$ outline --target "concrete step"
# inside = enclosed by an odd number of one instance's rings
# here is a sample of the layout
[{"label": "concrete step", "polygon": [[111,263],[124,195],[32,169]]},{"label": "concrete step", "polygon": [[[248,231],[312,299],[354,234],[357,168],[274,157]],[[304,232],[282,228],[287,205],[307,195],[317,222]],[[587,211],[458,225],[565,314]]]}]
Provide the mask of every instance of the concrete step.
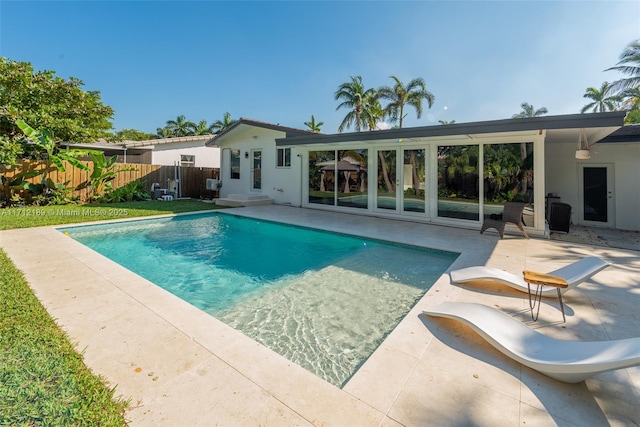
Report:
[{"label": "concrete step", "polygon": [[224,198],[215,199],[215,204],[221,206],[235,207],[248,206],[262,205],[273,204],[274,201],[267,196],[263,195],[241,194],[229,194],[228,197]]}]

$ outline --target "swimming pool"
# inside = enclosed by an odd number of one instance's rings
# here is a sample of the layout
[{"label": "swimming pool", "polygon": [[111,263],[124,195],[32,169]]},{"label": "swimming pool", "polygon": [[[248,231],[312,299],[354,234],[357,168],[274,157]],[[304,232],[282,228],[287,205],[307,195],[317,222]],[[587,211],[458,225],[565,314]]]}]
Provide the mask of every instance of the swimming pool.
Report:
[{"label": "swimming pool", "polygon": [[340,386],[346,382],[453,261],[459,254],[392,244],[372,240],[216,213],[208,213],[167,218],[63,228],[59,230],[231,326],[333,384]]}]

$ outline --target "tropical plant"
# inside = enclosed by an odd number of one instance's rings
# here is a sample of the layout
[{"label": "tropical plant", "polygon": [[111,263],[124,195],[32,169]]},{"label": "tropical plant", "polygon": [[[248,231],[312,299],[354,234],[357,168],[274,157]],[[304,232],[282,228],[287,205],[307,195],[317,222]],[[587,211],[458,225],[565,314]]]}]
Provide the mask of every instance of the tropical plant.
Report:
[{"label": "tropical plant", "polygon": [[519,113],[513,115],[512,118],[529,118],[541,116],[548,113],[547,107],[543,107],[537,110],[531,105],[526,102],[521,104],[522,111]]},{"label": "tropical plant", "polygon": [[156,137],[159,139],[171,138],[173,136],[172,131],[171,129],[165,126],[161,128],[157,128],[156,133]]},{"label": "tropical plant", "polygon": [[366,92],[364,99],[361,114],[361,118],[364,128],[368,128],[370,131],[377,129],[377,123],[385,117],[385,112],[379,100],[378,93],[374,90]]},{"label": "tropical plant", "polygon": [[123,186],[118,188],[112,188],[98,199],[100,202],[109,203],[140,201],[149,199],[150,193],[145,184],[139,180],[135,180],[129,182]]},{"label": "tropical plant", "polygon": [[636,110],[640,110],[640,85],[639,87],[629,88],[622,91],[617,94],[622,98],[622,102],[621,106],[626,110],[631,111]]},{"label": "tropical plant", "polygon": [[616,66],[609,68],[606,71],[614,70],[630,77],[621,79],[612,83],[611,88],[615,91],[621,91],[627,89],[640,87],[640,39],[637,39],[628,44],[621,54],[619,58],[620,59]]},{"label": "tropical plant", "polygon": [[623,97],[616,95],[611,95],[611,85],[606,81],[602,83],[600,90],[593,87],[588,87],[583,97],[591,100],[591,102],[586,105],[581,109],[581,113],[584,113],[590,110],[593,112],[597,112],[616,111]]},{"label": "tropical plant", "polygon": [[306,125],[310,131],[316,133],[320,133],[321,131],[321,126],[324,125],[324,122],[316,122],[314,115],[311,115],[311,120],[307,122],[304,122],[304,125]]},{"label": "tropical plant", "polygon": [[[343,101],[337,106],[336,110],[342,108],[346,108],[350,110],[344,118],[338,128],[338,132],[343,132],[344,128],[349,128],[353,125],[358,133],[364,128],[370,128],[370,120],[363,118],[363,111],[366,107],[367,103],[370,104],[375,97],[376,91],[373,89],[365,89],[361,76],[350,76],[351,81],[340,85],[334,96],[335,100]],[[365,115],[373,116],[376,113],[365,113]]]},{"label": "tropical plant", "polygon": [[35,71],[29,62],[19,62],[5,58],[0,58],[0,135],[11,138],[21,138],[21,133],[16,125],[16,120],[20,119],[37,129],[47,129],[59,140],[67,142],[78,142],[95,141],[102,138],[109,139],[114,136],[109,132],[112,126],[113,109],[102,104],[99,91],[82,91],[83,81],[73,77],[68,80],[56,76],[54,71]]},{"label": "tropical plant", "polygon": [[225,112],[222,120],[217,120],[211,127],[213,131],[217,134],[220,133],[230,127],[235,123],[238,121],[236,120],[231,119],[231,116],[229,112]]},{"label": "tropical plant", "polygon": [[174,120],[168,120],[166,123],[166,127],[171,131],[171,135],[175,137],[180,137],[184,136],[193,135],[194,129],[197,126],[194,122],[188,121],[184,115],[180,115]]},{"label": "tropical plant", "polygon": [[215,126],[213,125],[209,125],[207,124],[207,120],[203,119],[204,120],[200,120],[198,124],[193,128],[193,135],[209,135],[215,133]]},{"label": "tropical plant", "polygon": [[383,86],[378,89],[378,93],[380,98],[389,100],[391,102],[384,108],[384,113],[390,117],[392,121],[399,121],[399,128],[402,128],[403,120],[406,116],[404,109],[405,105],[413,106],[416,110],[418,118],[421,118],[423,110],[421,101],[426,100],[429,108],[433,105],[435,98],[433,94],[426,90],[426,84],[422,78],[416,78],[411,80],[406,86],[395,76],[390,76],[395,82],[394,87]]},{"label": "tropical plant", "polygon": [[29,139],[29,141],[37,146],[39,150],[44,152],[47,165],[43,173],[45,180],[52,164],[60,171],[64,173],[65,169],[64,161],[81,170],[88,170],[88,167],[77,159],[80,157],[86,156],[89,150],[58,150],[52,134],[48,129],[36,130],[22,120],[18,119],[15,123]]},{"label": "tropical plant", "polygon": [[626,125],[631,124],[640,124],[640,110],[632,110],[627,113],[624,122]]},{"label": "tropical plant", "polygon": [[[67,199],[70,193],[66,187],[68,183],[56,183],[47,176],[55,168],[62,172],[66,170],[65,161],[73,167],[83,170],[89,170],[88,166],[77,159],[81,157],[86,156],[91,150],[59,150],[50,131],[46,129],[36,130],[20,119],[15,122],[29,140],[44,157],[45,165],[43,169],[32,169],[23,166],[18,174],[10,182],[6,178],[2,180],[5,191],[5,203],[10,205],[12,197],[6,198],[7,190],[5,185],[9,185],[9,193],[19,187],[23,190],[28,192],[25,197],[27,203],[34,202],[40,204],[46,204]],[[39,183],[32,183],[26,179],[41,176]]]},{"label": "tropical plant", "polygon": [[111,191],[111,183],[117,176],[118,172],[131,171],[135,171],[135,167],[124,167],[116,168],[117,155],[107,158],[103,151],[90,151],[89,155],[93,165],[91,174],[88,181],[78,186],[77,189],[90,187],[92,193],[90,198],[98,201],[103,193],[107,193]]},{"label": "tropical plant", "polygon": [[439,123],[442,125],[447,125],[454,124],[457,122],[454,120],[439,120]]}]

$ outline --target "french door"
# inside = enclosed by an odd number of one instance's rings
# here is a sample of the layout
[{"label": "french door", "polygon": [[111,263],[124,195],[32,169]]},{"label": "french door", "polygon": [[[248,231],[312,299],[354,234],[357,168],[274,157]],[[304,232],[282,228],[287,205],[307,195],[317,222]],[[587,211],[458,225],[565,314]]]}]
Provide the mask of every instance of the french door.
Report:
[{"label": "french door", "polygon": [[376,210],[391,211],[406,214],[426,214],[426,148],[394,148],[392,149],[381,149],[377,151],[376,162],[377,176],[375,206]]}]

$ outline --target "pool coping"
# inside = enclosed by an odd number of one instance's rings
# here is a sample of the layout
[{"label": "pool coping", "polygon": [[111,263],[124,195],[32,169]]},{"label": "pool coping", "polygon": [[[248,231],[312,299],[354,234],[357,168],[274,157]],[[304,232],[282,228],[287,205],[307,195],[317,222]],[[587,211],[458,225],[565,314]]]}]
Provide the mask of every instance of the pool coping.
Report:
[{"label": "pool coping", "polygon": [[[439,332],[441,324],[421,317],[422,309],[443,300],[483,299],[526,321],[525,298],[515,298],[511,293],[487,294],[451,285],[445,273],[392,332],[342,389],[335,387],[169,293],[62,234],[57,229],[75,226],[67,224],[0,232],[0,243],[24,275],[42,303],[84,353],[86,364],[116,387],[119,394],[132,398],[132,407],[127,415],[131,425],[206,424],[387,425],[416,425],[422,403],[416,400],[416,384],[436,381],[440,375],[455,376],[458,368],[442,366],[442,361],[463,358],[465,369],[474,368],[486,393],[515,401],[502,415],[517,422],[549,422],[567,418],[566,413],[548,407],[533,389],[531,377],[540,382],[537,375],[503,359],[462,327],[455,329],[458,334],[469,337],[488,363],[483,364],[447,345],[448,335]],[[357,230],[356,235],[462,253],[450,268],[489,263],[513,270],[523,268],[550,270],[550,264],[564,265],[569,249],[572,257],[596,253],[608,258],[623,257],[638,265],[638,252],[623,251],[507,236],[503,241],[468,230],[381,219],[287,207],[268,206],[232,209],[233,214],[340,232]],[[640,368],[616,371],[615,378],[625,384],[631,398],[639,396]],[[549,304],[536,325],[562,337],[567,335],[567,329],[556,329],[556,310]],[[481,407],[481,416],[494,420],[496,416],[489,402]],[[448,398],[432,404],[452,408]],[[484,378],[490,373],[497,385]],[[612,278],[624,274],[616,270]],[[612,334],[603,324],[602,331]],[[637,316],[632,324],[640,325]]]}]

